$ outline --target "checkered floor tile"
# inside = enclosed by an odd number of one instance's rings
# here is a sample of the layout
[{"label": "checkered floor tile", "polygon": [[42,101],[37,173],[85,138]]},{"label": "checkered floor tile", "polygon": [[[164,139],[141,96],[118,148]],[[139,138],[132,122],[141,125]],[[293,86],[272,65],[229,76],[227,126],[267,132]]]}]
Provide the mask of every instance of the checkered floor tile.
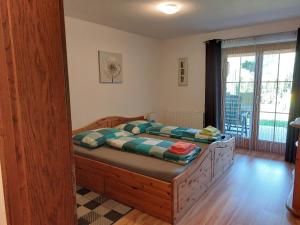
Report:
[{"label": "checkered floor tile", "polygon": [[78,225],[110,225],[116,222],[131,210],[131,208],[127,206],[113,200],[105,197],[89,190],[85,188],[77,186],[76,200],[77,204],[77,213]]}]

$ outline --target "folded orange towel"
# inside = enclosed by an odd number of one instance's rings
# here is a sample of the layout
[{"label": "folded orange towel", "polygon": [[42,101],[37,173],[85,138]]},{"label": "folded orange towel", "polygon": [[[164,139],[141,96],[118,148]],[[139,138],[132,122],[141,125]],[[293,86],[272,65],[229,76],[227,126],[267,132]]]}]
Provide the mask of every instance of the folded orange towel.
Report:
[{"label": "folded orange towel", "polygon": [[196,148],[196,145],[191,143],[179,141],[172,145],[169,149],[169,151],[175,154],[183,155],[188,154]]}]

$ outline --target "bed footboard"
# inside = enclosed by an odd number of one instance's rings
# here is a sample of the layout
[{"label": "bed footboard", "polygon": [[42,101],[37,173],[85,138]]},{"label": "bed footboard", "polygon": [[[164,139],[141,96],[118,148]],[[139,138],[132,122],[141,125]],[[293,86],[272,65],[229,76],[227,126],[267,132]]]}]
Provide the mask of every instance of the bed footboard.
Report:
[{"label": "bed footboard", "polygon": [[209,146],[209,150],[212,152],[213,156],[213,168],[212,181],[216,180],[217,179],[232,165],[234,161],[235,147],[235,139],[233,138],[229,138],[228,140],[224,141],[220,141],[213,143]]},{"label": "bed footboard", "polygon": [[201,158],[202,159],[200,162],[196,162],[195,166],[173,180],[173,224],[177,224],[178,222],[185,214],[197,201],[201,196],[208,188],[212,180],[213,167],[212,162],[212,158],[213,156],[211,151],[205,151]]},{"label": "bed footboard", "polygon": [[177,224],[181,219],[193,206],[200,198],[219,177],[233,164],[235,148],[235,138],[230,138],[225,141],[216,142],[212,144],[208,147],[200,158],[202,160],[197,160],[185,173],[180,175],[173,180],[173,224]]}]

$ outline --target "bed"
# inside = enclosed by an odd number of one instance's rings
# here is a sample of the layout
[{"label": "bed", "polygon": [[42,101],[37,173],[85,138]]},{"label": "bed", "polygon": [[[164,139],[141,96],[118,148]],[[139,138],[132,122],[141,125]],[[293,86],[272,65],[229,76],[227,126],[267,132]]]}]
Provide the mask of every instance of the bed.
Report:
[{"label": "bed", "polygon": [[[79,146],[74,145],[75,157],[76,181],[78,185],[85,187],[128,205],[172,224],[178,224],[182,218],[197,201],[208,189],[234,162],[235,142],[234,138],[226,137],[224,140],[215,142],[211,144],[199,144],[202,150],[200,154],[193,162],[188,165],[184,166],[154,158],[115,150],[110,147],[104,146],[92,151],[86,149]],[[126,122],[136,120],[144,120],[143,116],[131,118],[119,117],[109,117],[98,120],[80,129],[73,131],[73,135],[83,131],[106,127],[113,127]],[[177,140],[170,138],[143,134],[140,136],[148,136],[161,139]]]}]

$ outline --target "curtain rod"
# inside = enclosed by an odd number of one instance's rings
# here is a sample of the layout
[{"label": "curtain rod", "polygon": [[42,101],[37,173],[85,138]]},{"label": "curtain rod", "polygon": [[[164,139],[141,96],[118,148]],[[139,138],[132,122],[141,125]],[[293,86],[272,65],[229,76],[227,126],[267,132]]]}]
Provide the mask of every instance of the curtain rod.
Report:
[{"label": "curtain rod", "polygon": [[290,42],[296,41],[297,37],[297,31],[290,31],[286,32],[274,33],[272,34],[260,35],[249,37],[239,38],[224,40],[222,42],[222,48],[240,47],[245,46],[249,46],[267,44],[272,44]]},{"label": "curtain rod", "polygon": [[[212,40],[216,40],[217,42],[222,41],[220,42],[233,41],[250,39],[257,40],[255,39],[259,39],[270,36],[269,37],[273,36],[286,34],[291,33],[295,33],[296,36],[298,31],[299,30],[293,30],[289,31],[276,33],[274,33],[259,35],[251,36],[241,37],[229,39],[212,39]],[[206,40],[208,41],[204,41],[203,43],[207,44],[210,40]]]},{"label": "curtain rod", "polygon": [[213,40],[215,40],[217,42],[222,42],[224,40],[220,39],[212,39],[210,40],[205,41],[202,43],[206,43],[205,44]]},{"label": "curtain rod", "polygon": [[271,33],[267,34],[259,35],[244,37],[236,38],[228,39],[224,39],[221,41],[231,41],[245,39],[253,38],[254,39],[258,39],[270,36],[282,35],[291,33],[295,33],[297,36],[297,30],[290,30],[292,31],[281,32],[275,33]]}]

